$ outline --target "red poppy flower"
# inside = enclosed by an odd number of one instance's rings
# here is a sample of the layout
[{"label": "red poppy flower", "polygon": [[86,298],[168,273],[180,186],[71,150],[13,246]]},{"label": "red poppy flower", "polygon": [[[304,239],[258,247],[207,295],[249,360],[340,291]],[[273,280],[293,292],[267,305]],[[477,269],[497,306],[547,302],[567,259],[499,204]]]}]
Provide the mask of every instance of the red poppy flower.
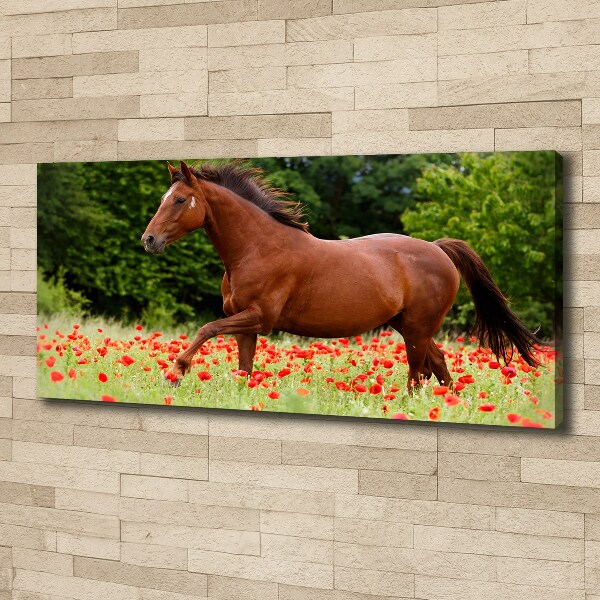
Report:
[{"label": "red poppy flower", "polygon": [[478,395],[479,398],[484,399],[487,397],[487,393],[485,391],[481,391]]},{"label": "red poppy flower", "polygon": [[518,422],[520,421],[522,417],[520,415],[513,413],[508,413],[506,416],[509,422],[513,424]]},{"label": "red poppy flower", "polygon": [[502,368],[501,372],[505,377],[512,378],[516,376],[516,370],[514,367],[510,366],[506,366]]},{"label": "red poppy flower", "polygon": [[297,394],[304,397],[309,395],[309,390],[305,388],[297,388],[296,391]]},{"label": "red poppy flower", "polygon": [[212,376],[209,372],[205,371],[201,371],[197,373],[197,377],[202,381],[207,381],[211,379],[213,377]]},{"label": "red poppy flower", "polygon": [[382,387],[380,384],[374,384],[370,386],[369,391],[372,394],[379,394],[381,393],[383,388]]},{"label": "red poppy flower", "polygon": [[117,399],[112,396],[108,395],[102,395],[101,397],[101,401],[106,402],[117,402]]},{"label": "red poppy flower", "polygon": [[52,371],[50,374],[51,381],[54,382],[58,382],[63,380],[65,378],[64,377],[61,372],[56,371]]},{"label": "red poppy flower", "polygon": [[459,392],[463,390],[466,386],[466,384],[459,382],[455,382],[453,388],[455,392]]},{"label": "red poppy flower", "polygon": [[440,408],[438,407],[434,407],[429,411],[428,416],[430,420],[438,420],[440,415]]},{"label": "red poppy flower", "polygon": [[71,368],[68,373],[70,379],[76,379],[77,375],[75,369]]},{"label": "red poppy flower", "polygon": [[444,396],[444,401],[447,406],[456,406],[461,401],[459,397],[457,395],[453,394],[448,394]]},{"label": "red poppy flower", "polygon": [[448,393],[449,390],[448,386],[434,386],[433,389],[433,395],[438,396],[442,396]]},{"label": "red poppy flower", "polygon": [[173,398],[172,396],[168,395],[164,397],[164,403],[167,405],[171,405]]},{"label": "red poppy flower", "polygon": [[475,380],[473,376],[469,374],[468,375],[464,375],[458,378],[458,382],[465,384],[471,384],[475,382]]},{"label": "red poppy flower", "polygon": [[491,412],[495,410],[496,409],[496,405],[489,403],[483,403],[485,404],[481,404],[478,408],[479,411],[484,412]]},{"label": "red poppy flower", "polygon": [[523,427],[532,428],[544,428],[543,424],[533,421],[527,418],[523,418],[521,422],[521,426]]},{"label": "red poppy flower", "polygon": [[392,415],[391,418],[397,420],[409,420],[409,416],[404,413],[396,413]]},{"label": "red poppy flower", "polygon": [[272,391],[268,393],[267,396],[272,399],[277,399],[280,397],[280,393],[275,391]]},{"label": "red poppy flower", "polygon": [[394,362],[391,360],[384,360],[383,363],[382,363],[385,368],[388,369],[392,368],[394,366]]},{"label": "red poppy flower", "polygon": [[139,324],[135,326],[135,328],[137,331],[141,331],[143,329],[142,325],[139,325]]},{"label": "red poppy flower", "polygon": [[130,366],[130,365],[135,363],[135,361],[131,356],[124,354],[119,361],[120,362],[125,366]]},{"label": "red poppy flower", "polygon": [[396,399],[396,395],[394,394],[388,394],[384,395],[384,400],[386,400],[391,401]]},{"label": "red poppy flower", "polygon": [[99,381],[105,383],[108,379],[107,375],[105,373],[101,372],[98,376]]},{"label": "red poppy flower", "polygon": [[354,387],[354,389],[358,392],[363,393],[367,391],[367,387],[365,385],[361,384],[356,384]]},{"label": "red poppy flower", "polygon": [[499,362],[494,361],[490,361],[488,364],[489,368],[492,369],[497,369],[501,366]]},{"label": "red poppy flower", "polygon": [[287,368],[283,368],[285,369],[281,369],[278,373],[278,377],[281,378],[282,378],[290,374],[291,374],[291,369]]},{"label": "red poppy flower", "polygon": [[54,367],[54,366],[56,362],[56,358],[55,356],[51,356],[44,361],[46,365],[50,368]]}]

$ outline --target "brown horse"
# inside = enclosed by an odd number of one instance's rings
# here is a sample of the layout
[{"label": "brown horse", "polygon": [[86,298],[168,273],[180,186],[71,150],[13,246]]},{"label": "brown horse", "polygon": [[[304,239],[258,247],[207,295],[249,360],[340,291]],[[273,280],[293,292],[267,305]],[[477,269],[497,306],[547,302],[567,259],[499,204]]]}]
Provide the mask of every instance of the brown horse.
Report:
[{"label": "brown horse", "polygon": [[404,337],[409,368],[408,389],[434,374],[441,384],[453,385],[444,357],[432,339],[454,301],[459,287],[459,271],[472,294],[477,315],[473,333],[498,356],[509,362],[515,345],[528,364],[537,365],[532,346],[540,341],[516,317],[479,256],[463,240],[445,239],[429,242],[396,234],[384,233],[346,240],[322,240],[310,235],[299,204],[287,200],[284,193],[269,186],[259,171],[239,162],[216,167],[205,165],[198,169],[188,166],[182,161],[178,170],[167,163],[171,176],[171,187],[163,196],[158,210],[141,238],[146,251],[159,254],[169,244],[199,228],[204,228],[224,264],[225,272],[222,283],[223,307],[226,317],[202,326],[190,346],[177,359],[167,376],[174,385],[189,371],[195,354],[207,340],[222,333],[235,335],[239,349],[239,368],[251,373],[258,334],[265,335],[274,330],[315,337],[349,337],[389,324]]}]

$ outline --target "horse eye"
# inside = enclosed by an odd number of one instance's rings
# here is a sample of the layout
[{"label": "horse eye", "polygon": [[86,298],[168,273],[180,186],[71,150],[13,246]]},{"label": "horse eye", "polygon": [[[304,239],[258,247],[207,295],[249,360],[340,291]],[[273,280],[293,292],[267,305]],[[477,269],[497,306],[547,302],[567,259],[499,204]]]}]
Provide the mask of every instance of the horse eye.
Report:
[{"label": "horse eye", "polygon": [[175,201],[176,204],[183,204],[186,200],[186,198],[182,197],[177,197]]}]

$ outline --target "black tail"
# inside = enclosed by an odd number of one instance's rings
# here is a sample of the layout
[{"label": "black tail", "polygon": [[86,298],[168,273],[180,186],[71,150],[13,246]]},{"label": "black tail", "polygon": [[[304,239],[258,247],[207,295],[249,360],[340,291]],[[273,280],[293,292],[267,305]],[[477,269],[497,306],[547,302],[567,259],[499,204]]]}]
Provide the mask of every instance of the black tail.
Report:
[{"label": "black tail", "polygon": [[433,242],[448,255],[462,276],[472,295],[476,311],[476,320],[472,332],[480,341],[482,345],[489,347],[496,356],[503,359],[507,364],[512,359],[513,347],[516,346],[522,357],[530,366],[537,366],[539,362],[533,353],[534,345],[542,343],[534,333],[530,332],[510,309],[507,300],[493,280],[489,271],[480,257],[466,242],[456,239],[444,238]]}]

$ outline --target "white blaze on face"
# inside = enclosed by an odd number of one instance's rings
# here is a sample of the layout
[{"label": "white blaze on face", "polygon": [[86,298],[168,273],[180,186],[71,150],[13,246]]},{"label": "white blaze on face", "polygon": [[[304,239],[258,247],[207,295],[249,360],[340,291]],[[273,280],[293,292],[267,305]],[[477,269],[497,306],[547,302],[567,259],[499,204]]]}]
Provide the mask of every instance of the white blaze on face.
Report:
[{"label": "white blaze on face", "polygon": [[189,208],[191,209],[195,208],[196,204],[195,198],[196,197],[192,196],[192,200]]},{"label": "white blaze on face", "polygon": [[173,192],[173,186],[166,192],[162,199],[161,204],[165,202],[170,196]]}]

